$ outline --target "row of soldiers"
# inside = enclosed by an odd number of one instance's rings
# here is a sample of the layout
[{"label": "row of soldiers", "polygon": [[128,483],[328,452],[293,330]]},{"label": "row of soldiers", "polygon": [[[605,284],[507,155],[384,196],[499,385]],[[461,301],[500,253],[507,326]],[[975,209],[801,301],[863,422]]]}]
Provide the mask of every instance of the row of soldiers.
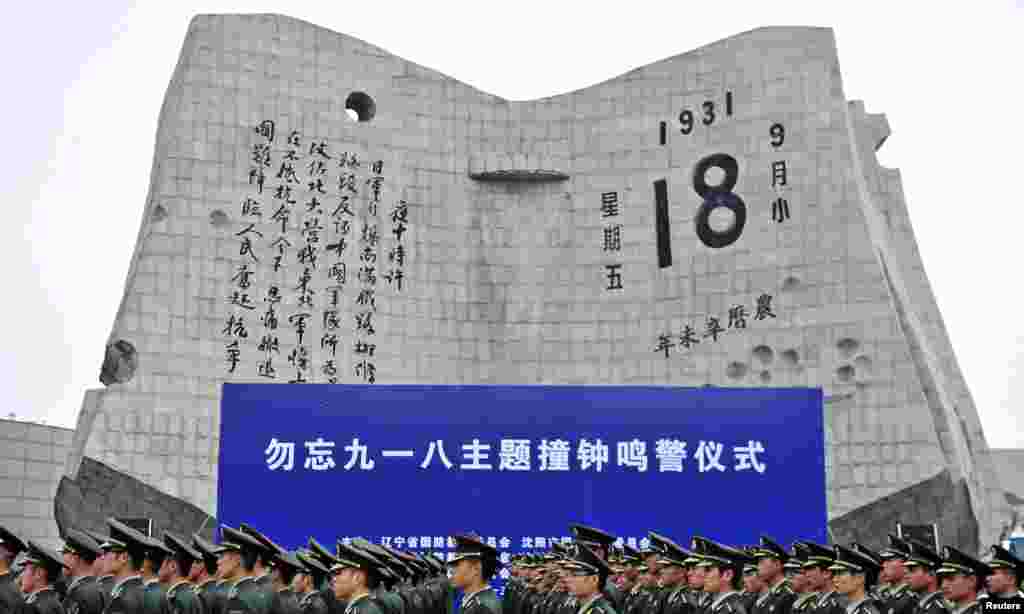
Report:
[{"label": "row of soldiers", "polygon": [[764,535],[756,546],[732,547],[697,535],[686,548],[655,532],[648,533],[649,547],[639,551],[628,546],[615,547],[616,537],[592,527],[577,525],[573,527],[576,548],[555,544],[550,553],[514,556],[503,602],[504,614],[576,614],[583,609],[570,584],[580,553],[593,553],[599,559],[597,580],[610,606],[620,614],[974,614],[985,607],[985,601],[1013,600],[1024,601],[1024,594],[1018,589],[1024,577],[1024,562],[997,544],[990,547],[991,556],[984,562],[952,547],[943,547],[941,554],[924,544],[888,535],[888,547],[877,552],[859,543],[829,547],[807,541],[798,541],[788,550]]},{"label": "row of soldiers", "polygon": [[[433,555],[416,555],[357,539],[329,550],[311,537],[307,548],[288,552],[252,526],[221,527],[221,543],[214,544],[195,534],[188,540],[168,532],[160,539],[152,538],[115,519],[108,519],[109,535],[78,529],[67,529],[59,554],[31,540],[27,542],[0,526],[0,614],[444,614],[452,592],[445,563]],[[11,566],[20,553],[24,564],[16,578]]]},{"label": "row of soldiers", "polygon": [[[60,554],[19,538],[0,526],[0,614],[450,614],[457,608],[469,614],[974,614],[986,600],[1024,598],[1017,585],[1024,576],[1024,563],[999,546],[994,546],[986,563],[948,546],[940,554],[925,545],[889,535],[889,546],[878,553],[858,543],[828,547],[808,541],[795,541],[790,551],[764,536],[756,547],[732,547],[697,535],[686,549],[664,536],[650,532],[648,549],[617,547],[614,535],[586,525],[572,524],[573,545],[553,544],[549,552],[509,556],[508,581],[501,599],[489,585],[504,562],[498,551],[474,534],[454,536],[455,549],[446,563],[432,554],[414,554],[359,539],[337,543],[332,552],[310,537],[308,547],[289,552],[252,526],[221,527],[221,543],[215,545],[194,534],[189,541],[169,532],[155,540],[112,518],[107,535],[69,528]],[[25,563],[17,580],[10,567],[20,552]]]}]

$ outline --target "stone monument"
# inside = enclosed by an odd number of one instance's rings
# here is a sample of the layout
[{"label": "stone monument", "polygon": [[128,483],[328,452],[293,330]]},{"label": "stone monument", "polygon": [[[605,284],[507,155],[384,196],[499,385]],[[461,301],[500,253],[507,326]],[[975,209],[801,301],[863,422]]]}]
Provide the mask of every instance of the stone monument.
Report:
[{"label": "stone monument", "polygon": [[880,167],[874,154],[890,134],[887,121],[844,95],[833,31],[824,28],[770,27],[746,32],[571,93],[530,101],[507,101],[351,37],[279,15],[204,15],[193,18],[160,114],[150,189],[120,308],[113,323],[98,389],[86,393],[76,432],[77,452],[213,514],[216,507],[219,390],[224,382],[401,384],[628,384],[694,386],[820,386],[825,390],[829,520],[833,538],[879,544],[895,522],[937,524],[942,541],[976,551],[999,537],[1006,505],[971,396],[959,369],[918,253],[897,171]]}]

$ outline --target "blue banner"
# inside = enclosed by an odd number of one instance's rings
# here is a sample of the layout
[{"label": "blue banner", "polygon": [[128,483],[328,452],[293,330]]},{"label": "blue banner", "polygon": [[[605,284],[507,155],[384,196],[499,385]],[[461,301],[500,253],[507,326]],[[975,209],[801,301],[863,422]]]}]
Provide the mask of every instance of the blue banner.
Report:
[{"label": "blue banner", "polygon": [[247,521],[287,548],[302,546],[311,535],[325,545],[358,536],[408,551],[450,552],[452,533],[474,531],[506,553],[547,550],[553,540],[569,541],[568,523],[581,522],[613,533],[632,546],[644,547],[649,529],[671,537],[685,547],[694,533],[734,545],[755,544],[762,533],[786,545],[799,538],[827,543],[822,391],[818,389],[746,389],[592,386],[422,386],[225,384],[222,396],[217,520],[231,527]]}]

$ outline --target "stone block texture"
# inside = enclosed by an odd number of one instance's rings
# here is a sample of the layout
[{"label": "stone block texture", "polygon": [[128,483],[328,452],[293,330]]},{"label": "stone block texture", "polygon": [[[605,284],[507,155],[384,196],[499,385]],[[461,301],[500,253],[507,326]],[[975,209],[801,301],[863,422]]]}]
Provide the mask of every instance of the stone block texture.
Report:
[{"label": "stone block texture", "polygon": [[46,545],[57,546],[60,542],[54,515],[53,501],[71,449],[74,430],[13,420],[0,420],[0,524],[26,539],[32,539]]},{"label": "stone block texture", "polygon": [[[343,34],[279,15],[200,15],[192,20],[160,114],[150,188],[123,298],[111,332],[101,376],[107,387],[89,393],[80,418],[77,451],[212,513],[216,507],[219,391],[223,382],[368,382],[371,363],[376,383],[490,384],[610,384],[822,387],[826,394],[829,518],[892,519],[869,506],[938,479],[960,497],[955,516],[933,507],[935,518],[956,518],[985,545],[998,535],[1006,506],[972,400],[956,361],[915,243],[898,172],[879,166],[875,154],[890,132],[885,118],[844,97],[833,31],[825,28],[772,27],[756,29],[647,66],[582,90],[532,101],[506,101]],[[713,248],[698,235],[703,198],[693,184],[696,164],[718,153],[736,161],[734,193],[745,203],[745,224],[734,242]],[[729,214],[719,206],[707,222],[716,237],[729,228]],[[658,214],[654,185],[664,179],[668,204]],[[758,298],[770,295],[772,316],[756,317]],[[716,340],[704,336],[712,317],[725,329]],[[405,204],[404,233],[395,233],[397,211]],[[701,343],[678,343],[689,325]],[[660,335],[669,335],[669,355],[657,350]],[[374,289],[374,305],[361,290]]]},{"label": "stone block texture", "polygon": [[176,497],[170,496],[143,482],[89,458],[84,458],[74,479],[66,477],[61,479],[54,502],[56,522],[62,533],[68,527],[84,528],[104,533],[108,531],[106,519],[111,517],[124,518],[148,518],[152,520],[153,535],[161,535],[165,530],[181,536],[189,536],[196,532],[212,540],[216,520],[197,507]]}]

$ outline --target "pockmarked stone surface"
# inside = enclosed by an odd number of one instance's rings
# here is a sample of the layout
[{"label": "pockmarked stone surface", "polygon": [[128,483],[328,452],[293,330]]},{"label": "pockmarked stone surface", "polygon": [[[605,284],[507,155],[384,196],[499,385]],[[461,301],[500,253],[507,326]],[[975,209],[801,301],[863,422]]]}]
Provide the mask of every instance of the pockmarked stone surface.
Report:
[{"label": "pockmarked stone surface", "polygon": [[1006,506],[972,400],[950,344],[916,246],[897,171],[880,167],[874,154],[890,133],[886,119],[844,96],[833,32],[829,28],[759,28],[641,68],[589,88],[538,100],[511,103],[354,38],[278,15],[201,15],[192,20],[160,114],[151,184],[123,298],[104,353],[103,389],[88,393],[79,422],[80,452],[214,513],[219,392],[223,382],[503,384],[629,384],[697,386],[820,386],[825,389],[829,517],[860,536],[872,518],[891,519],[884,502],[911,489],[952,492],[965,518],[949,520],[936,505],[934,522],[959,523],[957,542],[987,544],[999,534]]}]

